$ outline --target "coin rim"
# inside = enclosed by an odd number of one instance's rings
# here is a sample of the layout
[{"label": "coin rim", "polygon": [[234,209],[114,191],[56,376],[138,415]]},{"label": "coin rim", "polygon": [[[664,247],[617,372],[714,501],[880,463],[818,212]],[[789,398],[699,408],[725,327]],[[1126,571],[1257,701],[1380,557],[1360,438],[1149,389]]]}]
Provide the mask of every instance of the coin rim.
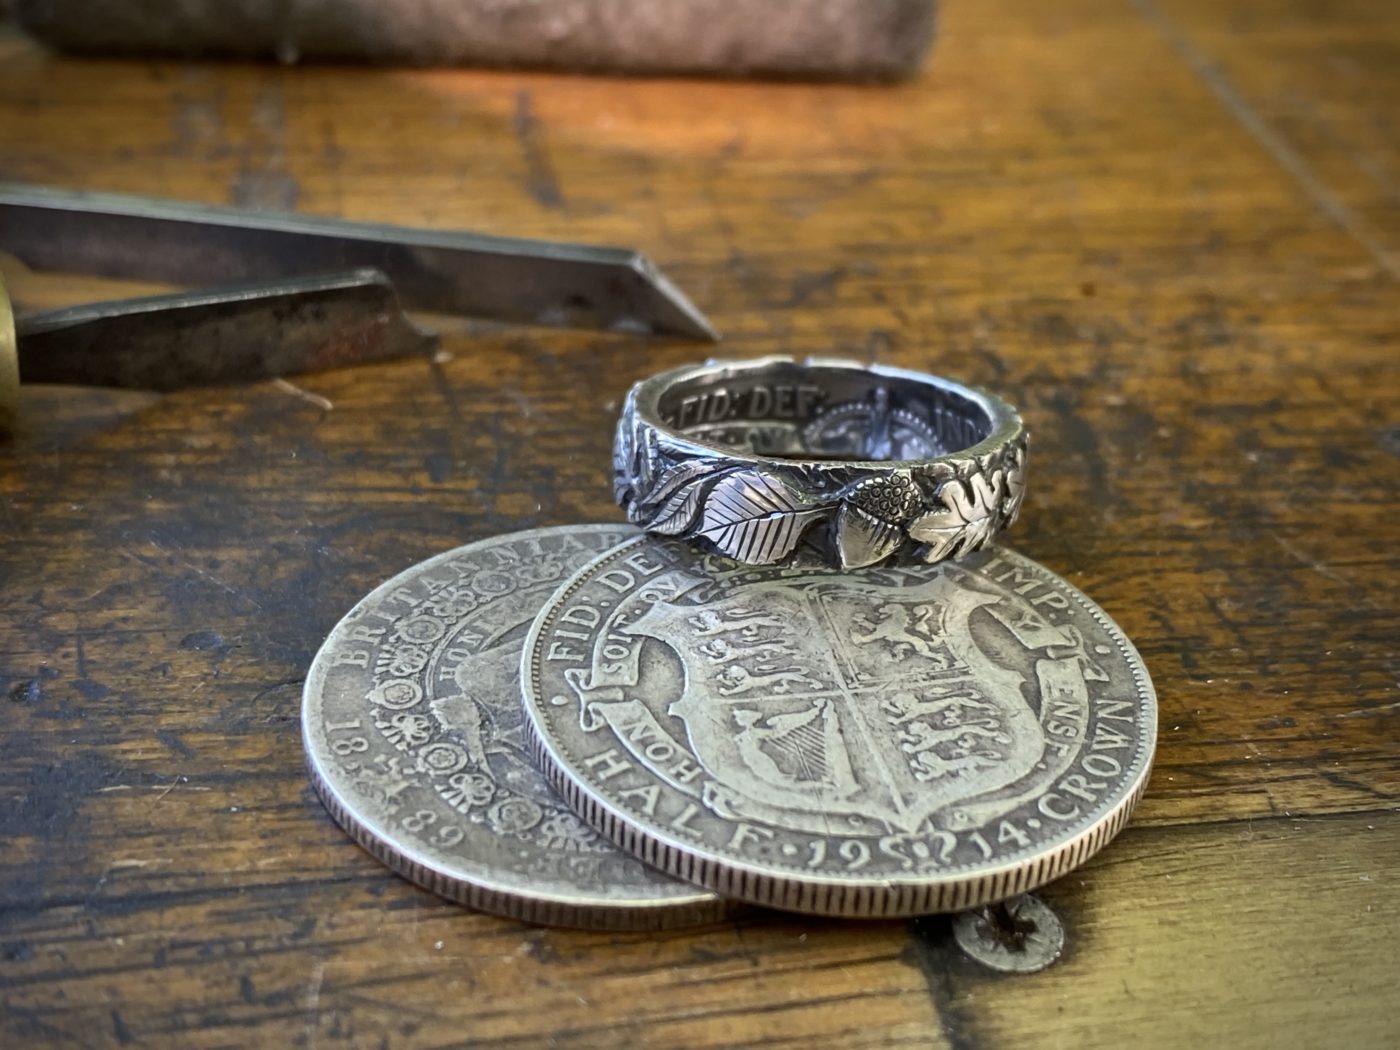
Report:
[{"label": "coin rim", "polygon": [[659,541],[642,535],[599,555],[561,585],[535,619],[522,652],[521,684],[533,755],[554,789],[584,820],[619,846],[656,868],[737,900],[788,911],[846,918],[888,918],[964,910],[1036,889],[1078,867],[1103,848],[1121,831],[1148,786],[1156,749],[1159,716],[1155,689],[1139,652],[1118,624],[1084,593],[1055,572],[1006,546],[992,547],[986,556],[1002,555],[1044,574],[1108,631],[1131,670],[1140,703],[1150,714],[1133,760],[1142,767],[1135,776],[1125,777],[1126,790],[1120,799],[1093,822],[1032,857],[942,877],[891,875],[876,879],[843,876],[840,872],[819,876],[736,861],[648,827],[574,778],[541,727],[543,703],[532,656],[551,615],[600,563],[620,556],[623,549]]},{"label": "coin rim", "polygon": [[336,823],[368,853],[403,878],[452,902],[508,918],[540,924],[600,930],[651,930],[696,925],[722,918],[733,906],[705,889],[667,900],[614,902],[542,892],[523,893],[479,873],[467,873],[436,862],[412,845],[404,846],[376,822],[358,811],[331,779],[327,757],[318,755],[310,734],[310,724],[316,713],[311,708],[324,693],[330,647],[354,617],[378,598],[404,585],[405,577],[422,575],[443,562],[484,547],[528,539],[603,529],[626,532],[637,531],[625,523],[594,523],[525,530],[482,539],[425,559],[397,573],[364,596],[331,629],[311,662],[302,692],[301,735],[308,772],[317,795]]}]

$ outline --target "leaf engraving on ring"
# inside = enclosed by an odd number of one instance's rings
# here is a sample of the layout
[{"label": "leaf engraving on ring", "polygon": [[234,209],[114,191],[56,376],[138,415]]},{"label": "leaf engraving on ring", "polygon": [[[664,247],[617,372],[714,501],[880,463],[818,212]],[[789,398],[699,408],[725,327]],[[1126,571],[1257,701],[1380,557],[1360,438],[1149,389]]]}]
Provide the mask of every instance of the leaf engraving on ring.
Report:
[{"label": "leaf engraving on ring", "polygon": [[997,469],[990,476],[979,472],[966,481],[950,480],[941,487],[938,497],[944,506],[917,517],[909,526],[909,534],[915,541],[929,545],[924,560],[932,562],[965,554],[986,544],[995,533],[1001,514],[1001,501],[1005,483],[1003,470]]},{"label": "leaf engraving on ring", "polygon": [[786,557],[795,547],[808,527],[831,512],[829,507],[812,506],[775,476],[756,470],[744,469],[728,474],[715,485],[707,498],[698,534],[713,543],[716,549],[733,558],[753,564],[772,564]]}]

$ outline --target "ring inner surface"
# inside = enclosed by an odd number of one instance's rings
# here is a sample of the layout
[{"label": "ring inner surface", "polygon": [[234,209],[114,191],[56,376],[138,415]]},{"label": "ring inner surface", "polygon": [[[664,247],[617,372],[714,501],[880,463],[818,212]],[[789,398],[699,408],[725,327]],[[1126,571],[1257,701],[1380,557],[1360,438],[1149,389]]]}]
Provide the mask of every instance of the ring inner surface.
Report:
[{"label": "ring inner surface", "polygon": [[881,375],[861,369],[781,365],[723,375],[700,376],[671,385],[658,399],[661,421],[685,437],[764,457],[841,460],[922,460],[959,452],[989,437],[994,423],[987,410],[974,399],[930,382]]}]

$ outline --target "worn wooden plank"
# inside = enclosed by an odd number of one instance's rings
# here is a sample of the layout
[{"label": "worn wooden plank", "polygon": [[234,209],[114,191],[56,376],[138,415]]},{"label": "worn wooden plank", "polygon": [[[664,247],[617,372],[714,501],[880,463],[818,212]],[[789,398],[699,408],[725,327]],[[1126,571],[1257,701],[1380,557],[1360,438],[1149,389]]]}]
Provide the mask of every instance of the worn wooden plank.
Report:
[{"label": "worn wooden plank", "polygon": [[1348,232],[1392,277],[1400,273],[1400,141],[1387,93],[1370,86],[1388,75],[1400,14],[1392,5],[1378,5],[1352,0],[1322,8],[1279,0],[1236,7],[1193,0],[1136,0],[1137,6],[1223,105],[1274,159],[1321,214]]},{"label": "worn wooden plank", "polygon": [[1055,969],[1009,982],[990,979],[956,959],[937,972],[944,982],[944,1025],[953,1017],[965,1026],[971,1046],[1053,1046],[1232,1047],[1391,1046],[1400,1036],[1400,1020],[1384,1008],[1388,976],[1400,962],[1395,944],[1361,931],[1393,929],[1400,911],[1394,876],[1397,820],[1393,812],[1301,820],[1280,819],[1141,831],[1079,876],[1071,875],[1047,895],[1079,934]]},{"label": "worn wooden plank", "polygon": [[[129,883],[152,875],[127,857],[100,897],[60,902],[10,922],[6,947],[6,1025],[15,1039],[103,1046],[116,1035],[189,1047],[241,1045],[456,1045],[466,1028],[490,1045],[687,1046],[1121,1046],[1126,1032],[1141,1046],[1391,1046],[1400,1034],[1400,1021],[1386,1008],[1400,949],[1385,933],[1400,920],[1393,813],[1138,830],[1044,894],[1070,926],[1066,956],[1048,972],[1026,977],[992,976],[951,945],[945,920],[859,924],[761,916],[691,932],[622,935],[536,929],[462,912],[386,875],[329,827],[302,842],[294,862],[272,853],[267,870],[289,880],[215,879],[197,869],[187,887],[133,892]],[[193,860],[145,855],[147,865],[179,868]],[[256,802],[250,810],[263,825],[277,818]]]},{"label": "worn wooden plank", "polygon": [[[1036,978],[994,979],[951,951],[940,923],[845,925],[763,915],[693,933],[622,936],[532,930],[445,906],[383,873],[330,824],[305,785],[296,724],[300,677],[329,625],[382,578],[442,548],[514,528],[617,517],[606,488],[611,420],[630,379],[711,349],[596,335],[450,325],[447,362],[379,365],[298,380],[332,409],[275,384],[165,396],[30,389],[19,432],[0,448],[0,674],[6,750],[0,782],[0,1043],[7,1045],[600,1045],[1238,1046],[1395,1045],[1384,982],[1393,973],[1400,723],[1400,513],[1394,193],[1400,30],[1386,5],[994,0],[951,6],[929,75],[903,88],[589,80],[541,76],[65,61],[0,33],[0,178],[635,245],[659,260],[727,333],[726,354],[837,352],[939,370],[998,389],[1022,406],[1035,435],[1031,499],[1011,542],[1097,597],[1141,646],[1162,697],[1159,767],[1135,824],[1095,864],[1046,892],[1071,927],[1068,959]],[[23,305],[92,296],[95,284],[6,271]],[[1311,186],[1251,126],[1251,114],[1307,167]],[[1363,237],[1325,203],[1329,195],[1362,223]]]}]

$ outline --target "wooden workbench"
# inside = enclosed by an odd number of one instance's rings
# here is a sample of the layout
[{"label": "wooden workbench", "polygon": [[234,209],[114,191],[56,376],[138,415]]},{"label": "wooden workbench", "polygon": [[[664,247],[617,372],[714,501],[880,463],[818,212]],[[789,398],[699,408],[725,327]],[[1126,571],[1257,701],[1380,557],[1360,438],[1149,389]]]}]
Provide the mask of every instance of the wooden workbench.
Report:
[{"label": "wooden workbench", "polygon": [[[651,253],[726,333],[723,354],[835,353],[936,370],[995,388],[1022,407],[1035,437],[1030,502],[1010,542],[1080,585],[1114,615],[1142,650],[1161,697],[1161,741],[1154,778],[1133,824],[1103,855],[1042,893],[1069,927],[1066,957],[1040,975],[998,977],[960,954],[941,920],[855,924],[761,915],[690,932],[623,935],[540,929],[460,910],[391,876],[339,832],[307,786],[298,731],[299,686],[328,627],[375,583],[434,552],[510,529],[617,517],[608,492],[610,423],[633,377],[713,353],[711,346],[529,329],[452,329],[446,363],[407,362],[171,396],[30,388],[19,431],[0,451],[0,1045],[7,1047],[755,1046],[1389,1048],[1400,1044],[1400,801],[1400,6],[1353,0],[1323,5],[1270,0],[988,0],[950,4],[929,73],[892,88],[58,60],[0,28],[0,178],[633,246]],[[92,296],[91,283],[32,279],[8,270],[21,307]]]}]

